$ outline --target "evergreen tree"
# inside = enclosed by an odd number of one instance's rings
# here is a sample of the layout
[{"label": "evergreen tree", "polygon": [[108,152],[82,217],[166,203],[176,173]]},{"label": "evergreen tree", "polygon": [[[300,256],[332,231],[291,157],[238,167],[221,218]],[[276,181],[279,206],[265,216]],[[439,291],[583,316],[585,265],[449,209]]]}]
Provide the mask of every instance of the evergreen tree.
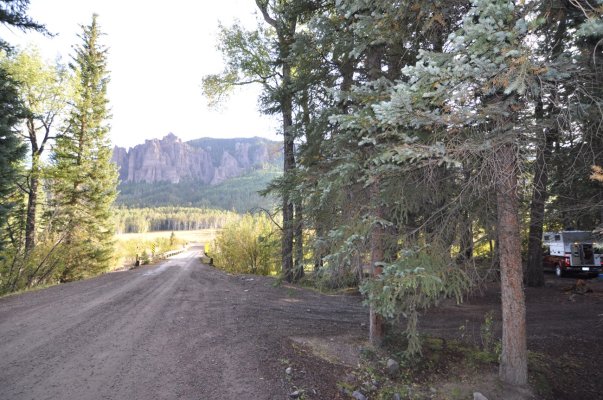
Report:
[{"label": "evergreen tree", "polygon": [[[489,180],[496,195],[501,285],[503,335],[500,374],[502,381],[522,386],[527,383],[527,357],[524,295],[522,277],[520,222],[519,216],[518,151],[525,130],[519,125],[521,110],[525,109],[533,95],[539,92],[538,82],[549,78],[534,66],[531,50],[525,43],[528,27],[523,9],[508,0],[472,0],[472,7],[463,19],[462,28],[448,37],[448,52],[424,52],[416,64],[403,70],[409,79],[396,85],[391,100],[375,108],[379,118],[387,126],[396,126],[402,142],[415,151],[396,156],[399,163],[403,157],[412,165],[423,160],[433,159],[435,151],[443,151],[440,161],[446,162],[445,157],[452,157],[457,162],[474,158],[480,159],[486,167],[481,171]],[[412,131],[412,127],[428,127],[439,140],[430,146],[418,145]]]},{"label": "evergreen tree", "polygon": [[[21,118],[25,118],[25,110],[20,102],[17,89],[18,85],[9,75],[3,66],[0,70],[0,158],[2,162],[0,166],[0,197],[2,201],[0,205],[0,230],[5,233],[4,224],[9,213],[15,204],[9,200],[9,195],[16,187],[16,163],[25,156],[26,148],[15,135],[15,127]],[[24,30],[33,30],[44,33],[48,33],[44,26],[32,20],[26,13],[29,6],[29,0],[0,0],[0,24]],[[0,37],[0,50],[11,51],[11,45]],[[2,247],[2,238],[0,238],[0,250]]]},{"label": "evergreen tree", "polygon": [[312,13],[321,7],[320,3],[307,0],[290,0],[286,1],[256,0],[256,4],[269,29],[259,28],[255,31],[247,32],[236,25],[231,28],[222,30],[220,49],[224,54],[227,67],[223,74],[206,76],[203,83],[205,94],[212,99],[218,98],[236,86],[251,83],[261,83],[264,89],[263,98],[266,113],[273,114],[280,113],[282,126],[284,163],[283,164],[283,177],[270,187],[281,196],[283,218],[281,254],[283,276],[289,282],[295,281],[303,277],[302,224],[302,201],[294,196],[293,191],[297,166],[294,143],[296,139],[294,115],[296,88],[294,84],[296,67],[293,47],[300,27]]},{"label": "evergreen tree", "polygon": [[[395,261],[406,225],[412,225],[409,215],[421,208],[428,214],[430,204],[441,202],[443,190],[429,191],[430,197],[411,206],[405,198],[417,197],[416,180],[408,173],[400,173],[390,164],[386,170],[372,161],[380,146],[393,148],[396,144],[375,119],[373,106],[388,95],[389,88],[401,76],[401,65],[414,63],[420,49],[441,48],[445,31],[449,31],[459,12],[461,2],[406,2],[403,7],[399,2],[350,0],[334,3],[329,12],[317,17],[310,25],[319,32],[310,34],[317,39],[316,51],[322,58],[324,53],[330,56],[336,78],[326,78],[339,84],[331,92],[330,102],[323,105],[323,115],[317,115],[314,120],[331,122],[312,127],[307,139],[313,141],[302,148],[302,160],[314,161],[304,173],[305,179],[316,182],[308,207],[308,214],[317,213],[321,220],[313,222],[317,229],[317,242],[328,259],[325,265],[331,276],[359,275],[363,264],[368,264],[376,278],[380,276],[383,265]],[[383,340],[384,326],[382,318],[371,308],[370,337],[372,342],[378,344]],[[423,221],[435,221],[434,217],[425,217]],[[325,213],[324,209],[331,209],[336,212]]]},{"label": "evergreen tree", "polygon": [[26,153],[26,147],[17,135],[17,126],[25,115],[25,111],[19,99],[16,82],[10,78],[5,69],[0,67],[0,200],[0,232],[2,232],[0,239],[0,252],[4,247],[7,231],[6,226],[8,219],[16,204],[10,200],[12,193],[18,189],[17,185],[19,178],[19,165],[23,159]]},{"label": "evergreen tree", "polygon": [[[29,6],[29,0],[0,0],[0,23],[23,30],[33,30],[44,33],[47,33],[45,26],[38,23],[33,20],[26,14]],[[0,38],[0,48],[7,50],[12,47],[4,40]]]},{"label": "evergreen tree", "polygon": [[560,229],[571,227],[581,230],[590,230],[603,221],[603,193],[588,177],[592,165],[601,163],[603,159],[603,139],[599,127],[603,90],[601,61],[603,53],[598,47],[603,34],[601,14],[601,7],[597,8],[592,4],[556,0],[539,4],[537,21],[541,21],[535,36],[539,38],[533,47],[551,79],[544,81],[535,106],[533,120],[523,122],[535,127],[533,145],[535,149],[533,186],[530,213],[526,277],[526,283],[530,286],[544,286],[544,278],[542,262],[542,236],[545,220],[549,228]]},{"label": "evergreen tree", "polygon": [[111,144],[108,136],[109,128],[106,121],[109,117],[108,103],[106,95],[108,81],[107,60],[107,49],[100,44],[101,33],[97,21],[97,16],[93,15],[91,24],[83,27],[83,32],[80,36],[82,43],[76,47],[73,61],[70,65],[77,78],[76,96],[68,121],[68,125],[64,133],[58,137],[53,158],[54,164],[52,200],[56,208],[57,217],[54,223],[54,230],[63,236],[69,253],[66,258],[62,280],[69,280],[101,271],[107,267],[113,251],[113,238],[114,228],[111,209],[116,196],[117,174],[116,167],[111,162]]}]

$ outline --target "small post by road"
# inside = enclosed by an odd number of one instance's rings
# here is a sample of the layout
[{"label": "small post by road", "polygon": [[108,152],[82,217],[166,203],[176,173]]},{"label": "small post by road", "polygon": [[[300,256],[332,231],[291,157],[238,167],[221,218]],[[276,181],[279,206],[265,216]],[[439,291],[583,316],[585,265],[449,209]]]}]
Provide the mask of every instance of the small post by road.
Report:
[{"label": "small post by road", "polygon": [[207,260],[207,262],[209,265],[213,265],[213,257],[210,257],[209,254],[210,249],[210,245],[207,241],[204,245],[203,258]]}]

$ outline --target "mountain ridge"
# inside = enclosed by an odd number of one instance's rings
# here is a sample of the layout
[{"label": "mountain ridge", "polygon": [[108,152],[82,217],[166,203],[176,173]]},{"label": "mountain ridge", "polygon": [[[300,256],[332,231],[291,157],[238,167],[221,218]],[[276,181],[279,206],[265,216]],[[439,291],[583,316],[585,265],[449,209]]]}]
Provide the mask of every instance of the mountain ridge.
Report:
[{"label": "mountain ridge", "polygon": [[230,179],[246,175],[253,171],[278,168],[282,161],[282,151],[280,143],[259,137],[226,139],[205,137],[184,142],[172,132],[160,139],[148,139],[143,143],[127,149],[119,146],[114,146],[112,161],[118,166],[120,182],[125,183],[178,183],[184,181],[198,182],[208,185],[216,185]]}]

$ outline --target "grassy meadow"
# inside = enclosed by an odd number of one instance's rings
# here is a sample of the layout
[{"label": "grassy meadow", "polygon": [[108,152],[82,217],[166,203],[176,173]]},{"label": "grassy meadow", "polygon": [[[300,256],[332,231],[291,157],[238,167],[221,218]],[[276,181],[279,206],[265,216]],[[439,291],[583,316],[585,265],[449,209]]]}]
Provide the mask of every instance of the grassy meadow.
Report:
[{"label": "grassy meadow", "polygon": [[202,230],[180,231],[166,231],[139,233],[128,233],[115,235],[115,258],[113,269],[119,269],[124,267],[131,266],[135,263],[137,254],[144,263],[150,261],[152,254],[153,245],[155,245],[155,255],[163,253],[172,250],[180,249],[188,243],[199,243],[203,244],[213,241],[219,229],[200,229]]},{"label": "grassy meadow", "polygon": [[[195,242],[204,244],[208,241],[213,241],[219,229],[199,229],[201,230],[179,231],[174,231],[175,236],[177,239],[181,239],[188,242]],[[132,233],[124,233],[115,235],[116,240],[119,242],[132,240],[145,241],[152,241],[161,238],[169,239],[173,231],[160,231],[158,232]]]}]

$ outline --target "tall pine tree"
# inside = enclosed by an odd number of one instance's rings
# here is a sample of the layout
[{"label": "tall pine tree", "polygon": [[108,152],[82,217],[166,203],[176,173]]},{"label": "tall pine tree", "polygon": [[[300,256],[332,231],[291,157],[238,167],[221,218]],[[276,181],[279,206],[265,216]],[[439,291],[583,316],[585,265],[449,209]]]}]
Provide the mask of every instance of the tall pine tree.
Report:
[{"label": "tall pine tree", "polygon": [[[13,27],[24,31],[29,30],[33,30],[45,34],[49,34],[45,26],[31,19],[27,14],[29,6],[29,0],[0,0],[0,24],[10,27]],[[0,48],[3,49],[8,50],[12,49],[12,46],[2,38],[0,38]]]},{"label": "tall pine tree", "polygon": [[[527,353],[525,305],[523,286],[518,188],[519,150],[526,129],[519,124],[522,110],[526,109],[539,89],[538,83],[547,79],[535,66],[531,48],[527,46],[528,24],[525,19],[526,11],[509,0],[473,0],[471,9],[464,16],[461,28],[448,36],[448,42],[443,51],[423,52],[414,66],[405,68],[403,72],[409,77],[395,86],[390,101],[375,107],[376,113],[383,124],[396,129],[402,143],[415,150],[388,157],[396,162],[409,162],[411,166],[419,161],[432,159],[435,152],[443,150],[441,162],[448,156],[460,164],[469,160],[482,162],[483,168],[481,172],[496,194],[502,311],[502,349],[499,374],[502,381],[515,385],[527,385]],[[429,147],[419,145],[419,137],[410,137],[416,127],[429,128],[437,142]]]},{"label": "tall pine tree", "polygon": [[8,239],[5,235],[9,230],[5,228],[9,217],[16,204],[10,200],[10,196],[17,188],[16,184],[19,172],[18,165],[23,159],[26,153],[26,147],[17,135],[17,131],[16,127],[21,120],[25,115],[25,111],[19,99],[16,83],[12,80],[4,69],[0,67],[0,200],[0,244],[0,252],[4,247],[4,243]]},{"label": "tall pine tree", "polygon": [[53,157],[54,167],[53,198],[58,214],[53,222],[55,231],[68,246],[62,280],[67,281],[98,272],[107,268],[112,255],[113,245],[113,225],[111,208],[116,196],[117,172],[115,167],[111,162],[111,148],[107,121],[109,117],[108,102],[106,95],[109,80],[107,68],[107,50],[99,41],[101,35],[97,21],[97,15],[93,15],[91,24],[82,27],[81,44],[75,48],[75,54],[70,65],[77,78],[78,84],[76,96],[65,133],[58,137]]}]

